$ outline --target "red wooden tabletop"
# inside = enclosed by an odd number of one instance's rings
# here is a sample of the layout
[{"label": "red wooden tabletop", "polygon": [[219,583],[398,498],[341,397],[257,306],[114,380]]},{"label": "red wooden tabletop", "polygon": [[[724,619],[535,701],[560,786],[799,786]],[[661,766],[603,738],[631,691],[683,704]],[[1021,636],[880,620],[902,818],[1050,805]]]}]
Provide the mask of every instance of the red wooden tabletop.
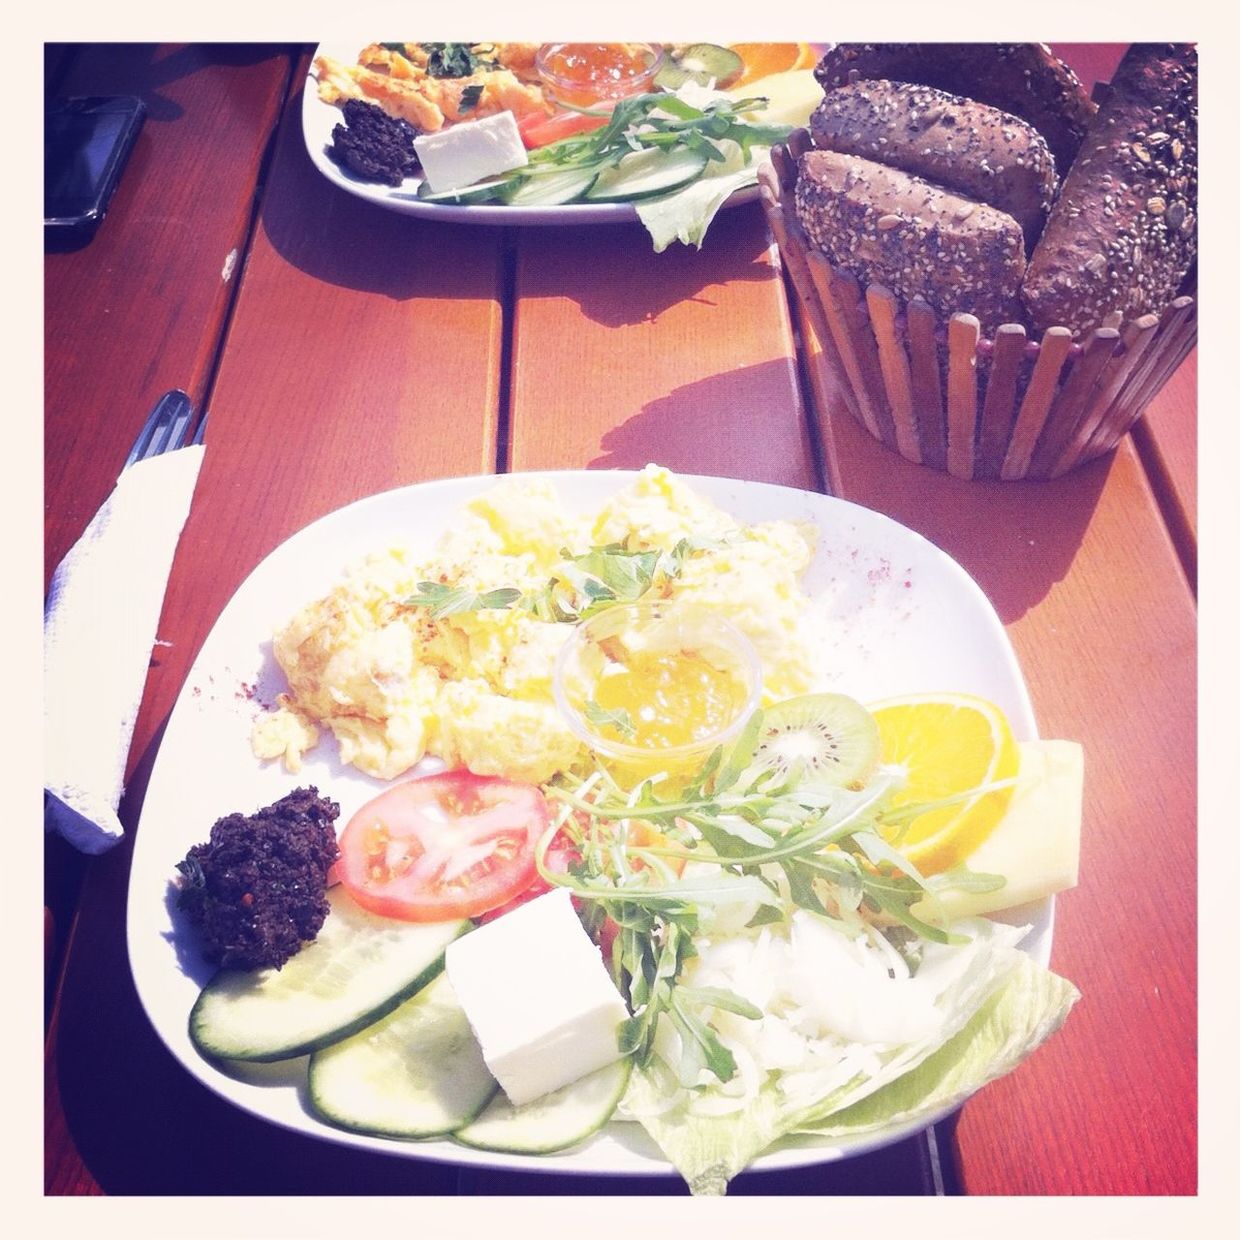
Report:
[{"label": "red wooden tabletop", "polygon": [[[1088,758],[1080,887],[1058,899],[1053,962],[1084,994],[1065,1027],[1027,1063],[968,1102],[958,1120],[841,1173],[738,1181],[739,1191],[788,1193],[1189,1194],[1196,1192],[1195,601],[1195,362],[1184,364],[1117,451],[1051,483],[964,483],[906,462],[874,442],[812,382],[814,340],[786,293],[780,261],[757,203],[721,212],[700,252],[677,247],[655,256],[637,224],[568,229],[472,228],[404,218],[337,191],[309,163],[300,130],[303,49],[92,46],[53,57],[57,93],[142,93],[151,114],[108,217],[89,246],[46,256],[46,559],[48,575],[108,491],[140,422],[159,391],[180,385],[211,410],[204,465],[169,583],[159,637],[130,754],[122,846],[88,863],[48,845],[52,1001],[45,1067],[45,1191],[49,1194],[542,1192],[521,1178],[462,1176],[452,1167],[344,1149],[267,1126],[198,1086],[162,1046],[144,1015],[130,978],[125,943],[125,900],[132,844],[147,778],[172,704],[210,627],[235,588],[270,550],[309,521],[363,495],[419,480],[511,469],[638,467],[653,459],[679,469],[831,491],[886,513],[930,538],[974,575],[1008,629],[1029,686],[1042,735],[1081,740]],[[1082,44],[1059,49],[1088,81],[1109,76],[1123,48]],[[1175,881],[1151,882],[1150,856]]]}]

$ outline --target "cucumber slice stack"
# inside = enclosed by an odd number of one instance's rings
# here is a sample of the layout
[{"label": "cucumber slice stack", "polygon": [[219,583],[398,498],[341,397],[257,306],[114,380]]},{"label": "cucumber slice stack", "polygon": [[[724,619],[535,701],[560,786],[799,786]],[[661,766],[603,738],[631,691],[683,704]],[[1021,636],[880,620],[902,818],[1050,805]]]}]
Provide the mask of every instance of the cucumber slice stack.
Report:
[{"label": "cucumber slice stack", "polygon": [[379,1137],[402,1139],[452,1138],[467,1146],[494,1151],[535,1154],[563,1150],[581,1142],[607,1124],[627,1085],[631,1063],[624,1059],[527,1105],[513,1108],[488,1071],[467,1019],[442,969],[447,944],[473,927],[470,921],[418,924],[378,917],[362,910],[338,886],[327,893],[332,910],[317,938],[278,970],[222,971],[204,987],[190,1015],[190,1038],[203,1057],[213,1061],[273,1062],[309,1054],[307,1091],[310,1106],[319,1117],[338,1128]]},{"label": "cucumber slice stack", "polygon": [[349,1038],[312,1054],[309,1065],[309,1098],[312,1108],[324,1119],[346,1129],[399,1138],[426,1138],[446,1135],[474,1120],[499,1088],[487,1070],[480,1049],[446,977],[441,975],[393,1012]]},{"label": "cucumber slice stack", "polygon": [[421,924],[401,922],[371,914],[356,904],[339,886],[328,890],[330,912],[316,938],[279,969],[270,968],[252,972],[223,970],[202,991],[190,1014],[189,1031],[195,1047],[207,1058],[268,1062],[295,1057],[340,1040],[379,1019],[421,988],[443,969],[443,954],[448,944],[473,926],[468,920]]}]

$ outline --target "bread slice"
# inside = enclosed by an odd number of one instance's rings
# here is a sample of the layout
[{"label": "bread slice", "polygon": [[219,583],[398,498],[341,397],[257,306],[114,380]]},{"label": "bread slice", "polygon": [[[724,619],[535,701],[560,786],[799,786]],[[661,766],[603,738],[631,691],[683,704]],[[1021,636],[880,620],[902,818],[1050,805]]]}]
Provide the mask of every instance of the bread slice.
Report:
[{"label": "bread slice", "polygon": [[800,157],[795,195],[797,217],[809,240],[837,266],[850,272],[863,283],[881,283],[904,301],[920,295],[941,315],[972,313],[987,331],[1018,316],[1017,292],[1025,269],[1024,242],[1019,224],[1009,215],[989,205],[950,192],[923,179],[876,162],[831,151],[811,150]]},{"label": "bread slice", "polygon": [[827,92],[811,119],[810,131],[816,147],[871,159],[912,174],[970,198],[990,204],[1014,217],[1024,231],[1027,252],[1041,234],[1057,185],[1053,158],[1044,138],[1025,120],[996,108],[930,87],[882,80],[863,80]]},{"label": "bread slice", "polygon": [[1133,44],[1121,62],[1030,261],[1022,295],[1032,325],[1040,331],[1057,324],[1085,332],[1116,311],[1126,320],[1161,310],[1174,297],[1197,255],[1197,55],[1189,44]]},{"label": "bread slice", "polygon": [[838,44],[825,54],[814,73],[827,91],[857,79],[885,79],[930,86],[995,107],[1024,119],[1044,136],[1052,152],[1059,175],[1063,176],[1077,153],[1086,128],[1096,109],[1078,78],[1046,45],[1035,43],[886,43],[878,44]]}]

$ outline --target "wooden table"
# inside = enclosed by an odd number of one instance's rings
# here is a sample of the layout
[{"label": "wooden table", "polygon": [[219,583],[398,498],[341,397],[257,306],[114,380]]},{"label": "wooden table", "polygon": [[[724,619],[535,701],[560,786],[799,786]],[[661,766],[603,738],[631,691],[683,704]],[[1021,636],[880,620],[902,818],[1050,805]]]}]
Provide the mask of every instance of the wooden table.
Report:
[{"label": "wooden table", "polygon": [[[180,385],[211,412],[204,466],[171,579],[129,765],[124,845],[90,862],[47,842],[49,1022],[46,1057],[45,1191],[49,1194],[366,1193],[529,1193],[614,1190],[614,1185],[479,1174],[333,1147],[268,1127],[208,1094],[164,1050],[141,1011],[127,967],[123,912],[133,832],[161,731],[198,648],[232,592],[264,555],[311,519],[376,490],[444,476],[557,467],[632,468],[656,459],[674,468],[826,490],[887,513],[932,539],[975,576],[1009,630],[1030,687],[1042,734],[1080,739],[1088,756],[1081,887],[1059,901],[1053,962],[1085,995],[1065,1028],[1015,1074],[991,1086],[929,1135],[823,1172],[745,1175],[737,1193],[1193,1194],[1196,1190],[1195,737],[1195,366],[1190,359],[1115,453],[1051,484],[965,484],[897,459],[815,391],[776,253],[757,203],[721,213],[700,253],[680,248],[655,256],[639,226],[507,230],[428,224],[363,204],[330,186],[310,165],[299,130],[306,48],[128,47],[49,48],[48,88],[62,94],[137,92],[151,114],[104,227],[87,247],[46,257],[46,559],[48,576],[109,490],[140,423],[159,392]],[[1122,48],[1083,45],[1061,49],[1087,80],[1108,76]],[[635,1191],[676,1192],[674,1180],[651,1179]]]}]

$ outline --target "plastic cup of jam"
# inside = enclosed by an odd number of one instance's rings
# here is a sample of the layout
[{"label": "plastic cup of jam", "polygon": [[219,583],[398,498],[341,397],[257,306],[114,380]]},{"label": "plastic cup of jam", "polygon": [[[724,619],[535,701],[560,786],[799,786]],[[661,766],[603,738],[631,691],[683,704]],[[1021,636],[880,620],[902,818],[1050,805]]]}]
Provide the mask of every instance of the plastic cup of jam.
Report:
[{"label": "plastic cup of jam", "polygon": [[619,99],[651,91],[655,76],[665,61],[665,54],[659,46],[646,43],[549,43],[541,46],[536,55],[536,65],[547,94],[557,103],[580,106]]},{"label": "plastic cup of jam", "polygon": [[740,631],[719,617],[688,610],[671,601],[610,606],[579,625],[560,651],[554,671],[553,690],[558,707],[575,735],[591,748],[621,786],[630,788],[655,775],[661,790],[685,786],[697,775],[715,747],[733,742],[760,702],[762,686],[761,661],[751,642]]}]

